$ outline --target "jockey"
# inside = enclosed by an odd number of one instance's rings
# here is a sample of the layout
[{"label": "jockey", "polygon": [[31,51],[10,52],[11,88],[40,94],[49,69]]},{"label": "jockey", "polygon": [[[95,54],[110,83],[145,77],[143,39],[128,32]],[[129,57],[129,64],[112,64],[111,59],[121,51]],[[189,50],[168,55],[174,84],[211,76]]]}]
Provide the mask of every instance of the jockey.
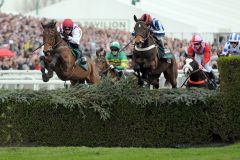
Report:
[{"label": "jockey", "polygon": [[126,53],[124,51],[120,51],[120,47],[121,49],[119,42],[114,41],[114,42],[111,43],[110,46],[111,51],[107,52],[106,54],[106,58],[110,66],[110,70],[111,69],[116,72],[119,79],[123,74],[123,72],[128,66],[128,60],[126,56]]},{"label": "jockey", "polygon": [[210,65],[210,59],[211,57],[210,48],[208,44],[209,43],[203,42],[202,38],[198,35],[193,35],[192,40],[188,48],[188,56],[190,57],[194,57],[196,61],[197,61],[199,65],[199,69],[201,69],[205,68],[207,71],[209,77],[215,84],[216,86],[216,76],[215,76],[211,66]]},{"label": "jockey", "polygon": [[153,17],[149,14],[143,14],[140,19],[141,20],[145,22],[147,26],[150,26],[150,31],[153,35],[154,39],[155,37],[156,42],[158,45],[161,52],[162,53],[164,53],[164,47],[163,38],[165,35],[164,27],[163,26],[160,21],[156,18],[151,18]]},{"label": "jockey", "polygon": [[87,60],[87,58],[85,57],[83,57],[82,52],[80,45],[80,40],[82,36],[82,32],[81,28],[70,19],[65,19],[62,24],[58,27],[58,31],[60,32],[62,38],[69,43],[70,47],[76,52],[74,52],[76,55],[76,64],[81,65],[82,65],[86,64]]},{"label": "jockey", "polygon": [[228,42],[226,42],[226,43],[223,50],[221,55],[223,56],[232,55],[236,56],[240,56],[240,45],[239,41],[240,39],[240,35],[235,33],[231,33],[233,34],[230,34]]}]

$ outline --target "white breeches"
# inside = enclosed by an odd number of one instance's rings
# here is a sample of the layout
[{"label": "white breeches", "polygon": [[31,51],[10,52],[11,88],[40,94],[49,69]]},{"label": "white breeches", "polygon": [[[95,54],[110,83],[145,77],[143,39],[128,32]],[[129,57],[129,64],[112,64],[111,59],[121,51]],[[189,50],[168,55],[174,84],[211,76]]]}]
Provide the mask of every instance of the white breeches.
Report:
[{"label": "white breeches", "polygon": [[[199,63],[197,64],[201,64],[202,66],[203,62],[203,57],[204,55],[195,54],[195,60]],[[211,72],[212,71],[212,67],[210,65],[210,61],[203,66],[207,71],[207,72]]]}]

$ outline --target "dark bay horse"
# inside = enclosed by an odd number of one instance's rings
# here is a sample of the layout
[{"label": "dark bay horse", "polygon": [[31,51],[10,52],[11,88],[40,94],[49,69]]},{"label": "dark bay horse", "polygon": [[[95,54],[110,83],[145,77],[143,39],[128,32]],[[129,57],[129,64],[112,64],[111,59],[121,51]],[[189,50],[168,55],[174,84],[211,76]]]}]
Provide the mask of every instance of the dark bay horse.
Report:
[{"label": "dark bay horse", "polygon": [[99,75],[96,68],[95,69],[95,64],[93,60],[92,59],[88,57],[87,60],[88,68],[89,69],[85,70],[81,67],[79,65],[75,64],[76,59],[72,53],[72,51],[68,46],[67,42],[61,38],[60,34],[57,30],[56,26],[56,22],[51,22],[47,24],[42,24],[43,29],[43,39],[44,47],[43,51],[45,55],[45,58],[44,63],[47,70],[48,68],[48,73],[46,74],[42,69],[42,76],[44,81],[48,81],[52,76],[52,72],[55,71],[58,77],[62,80],[67,81],[65,80],[69,80],[71,81],[71,85],[74,85],[78,83],[84,83],[86,79],[87,83],[89,83],[93,84],[97,83],[100,79]]},{"label": "dark bay horse", "polygon": [[210,80],[207,71],[200,69],[199,68],[198,62],[196,61],[192,58],[186,58],[185,63],[185,65],[183,67],[183,72],[184,74],[187,78],[183,85],[185,84],[187,88],[195,87],[200,88],[207,88],[211,90],[216,88],[217,87],[215,83]]},{"label": "dark bay horse", "polygon": [[155,39],[152,34],[149,27],[142,21],[137,19],[137,18],[134,14],[134,19],[136,22],[134,29],[135,35],[135,41],[133,53],[133,68],[136,73],[137,71],[138,77],[138,81],[139,85],[143,85],[143,82],[146,81],[154,86],[154,88],[159,88],[159,78],[162,72],[163,72],[164,76],[166,80],[165,84],[169,82],[171,83],[173,89],[177,87],[177,78],[178,74],[176,60],[174,57],[171,59],[171,63],[167,63],[167,59],[158,57],[158,53],[159,51],[156,44]]}]

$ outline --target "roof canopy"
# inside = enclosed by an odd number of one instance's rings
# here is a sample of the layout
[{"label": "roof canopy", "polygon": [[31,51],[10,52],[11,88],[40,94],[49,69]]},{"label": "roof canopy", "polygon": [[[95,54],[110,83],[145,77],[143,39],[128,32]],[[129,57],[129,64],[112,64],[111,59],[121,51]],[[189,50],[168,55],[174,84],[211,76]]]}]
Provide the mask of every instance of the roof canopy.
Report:
[{"label": "roof canopy", "polygon": [[[193,33],[202,33],[204,39],[211,41],[213,40],[213,33],[228,32],[240,32],[240,20],[239,22],[240,12],[239,8],[240,4],[240,1],[232,0],[203,0],[199,1],[185,0],[140,0],[134,7],[131,3],[131,0],[66,0],[56,4],[40,9],[38,17],[43,17],[57,19],[71,18],[79,22],[84,26],[93,25],[100,28],[117,28],[126,30],[132,32],[135,24],[133,17],[134,13],[138,18],[144,13],[150,13],[153,17],[157,17],[162,23],[168,36],[174,35],[174,37],[190,38]],[[36,11],[25,14],[27,15],[36,16]]]}]

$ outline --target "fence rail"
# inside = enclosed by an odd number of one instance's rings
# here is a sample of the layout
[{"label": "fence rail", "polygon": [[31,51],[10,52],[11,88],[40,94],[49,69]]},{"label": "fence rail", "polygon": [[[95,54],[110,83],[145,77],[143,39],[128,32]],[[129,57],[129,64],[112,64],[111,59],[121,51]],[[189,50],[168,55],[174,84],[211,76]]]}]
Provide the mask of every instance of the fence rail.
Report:
[{"label": "fence rail", "polygon": [[[0,89],[27,89],[38,90],[42,89],[51,90],[59,88],[64,88],[66,84],[67,85],[70,85],[70,81],[66,81],[66,82],[59,79],[55,73],[53,77],[53,78],[48,81],[50,82],[43,82],[42,80],[41,73],[40,71],[32,70],[0,70]],[[178,80],[177,78],[178,84],[178,88],[184,82],[186,78],[185,77],[182,70],[179,70],[178,73]],[[160,80],[160,87],[164,88],[164,84],[165,80],[163,76],[164,75],[161,75]],[[218,70],[214,70],[215,73],[218,77]],[[129,73],[133,72],[133,70],[127,70],[128,74]]]}]

